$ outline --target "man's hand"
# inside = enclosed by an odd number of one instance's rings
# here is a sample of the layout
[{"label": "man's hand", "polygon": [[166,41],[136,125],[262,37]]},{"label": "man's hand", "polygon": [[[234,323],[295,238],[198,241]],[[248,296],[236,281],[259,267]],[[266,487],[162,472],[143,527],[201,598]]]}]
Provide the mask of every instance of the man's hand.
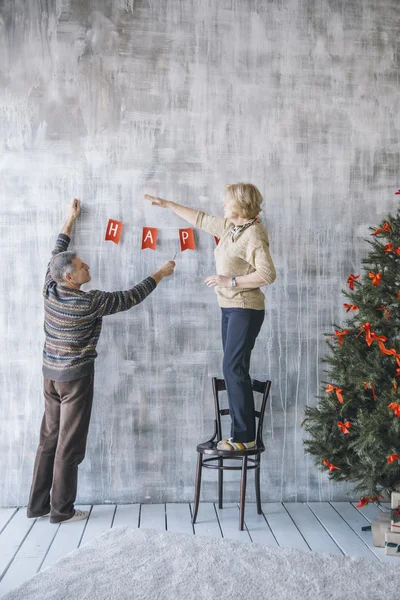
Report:
[{"label": "man's hand", "polygon": [[232,287],[232,282],[231,278],[226,276],[220,275],[209,276],[205,281],[206,285],[209,287],[217,287],[215,286],[221,287],[228,288]]},{"label": "man's hand", "polygon": [[64,234],[70,237],[72,229],[73,223],[80,213],[80,200],[76,199],[73,199],[71,204],[69,205],[68,210],[67,219],[61,231]]},{"label": "man's hand", "polygon": [[152,275],[153,279],[155,280],[157,284],[165,277],[167,277],[171,275],[174,271],[176,263],[173,261],[167,261],[165,264]]},{"label": "man's hand", "polygon": [[74,220],[79,216],[81,208],[81,204],[79,199],[74,198],[68,208],[68,218],[72,220]]}]

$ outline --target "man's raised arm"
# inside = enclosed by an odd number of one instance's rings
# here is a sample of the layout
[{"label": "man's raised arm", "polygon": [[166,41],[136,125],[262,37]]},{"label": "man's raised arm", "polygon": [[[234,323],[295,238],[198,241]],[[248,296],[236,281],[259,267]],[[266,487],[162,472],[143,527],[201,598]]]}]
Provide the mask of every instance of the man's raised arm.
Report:
[{"label": "man's raised arm", "polygon": [[[80,200],[76,199],[73,199],[71,204],[69,205],[68,210],[67,218],[56,241],[55,246],[52,252],[52,256],[67,250],[70,242],[70,237],[75,219],[77,218],[80,213]],[[44,288],[44,293],[51,279],[50,272],[50,262],[47,268],[45,279]]]}]

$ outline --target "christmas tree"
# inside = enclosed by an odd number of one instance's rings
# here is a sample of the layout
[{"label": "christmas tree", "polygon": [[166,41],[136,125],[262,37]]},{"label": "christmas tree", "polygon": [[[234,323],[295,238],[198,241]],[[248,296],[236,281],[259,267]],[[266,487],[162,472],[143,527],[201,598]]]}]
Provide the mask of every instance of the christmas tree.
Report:
[{"label": "christmas tree", "polygon": [[364,260],[361,274],[350,274],[347,280],[347,289],[343,291],[346,300],[344,304],[348,317],[344,327],[334,325],[334,332],[326,339],[330,352],[324,361],[328,366],[316,407],[306,406],[303,425],[310,438],[304,441],[306,451],[315,456],[316,464],[329,472],[330,478],[336,481],[347,481],[355,484],[353,491],[361,497],[359,507],[371,501],[377,501],[393,491],[400,491],[400,391],[397,386],[400,382],[400,208],[395,217],[388,215],[376,229],[371,228],[371,237],[367,240],[372,249]]}]

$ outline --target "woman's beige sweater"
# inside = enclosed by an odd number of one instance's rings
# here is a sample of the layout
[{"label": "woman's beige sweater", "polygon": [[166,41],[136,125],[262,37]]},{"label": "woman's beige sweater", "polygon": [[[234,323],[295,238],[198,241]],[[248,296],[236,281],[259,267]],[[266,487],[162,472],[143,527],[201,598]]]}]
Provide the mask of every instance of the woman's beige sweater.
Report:
[{"label": "woman's beige sweater", "polygon": [[[256,272],[268,284],[272,284],[276,277],[276,271],[270,255],[269,247],[268,234],[262,223],[256,222],[239,233],[233,242],[230,232],[234,226],[230,220],[209,215],[198,210],[195,226],[219,238],[219,242],[215,250],[216,270],[217,274],[232,277],[244,276]],[[263,310],[265,305],[265,297],[260,288],[231,288],[215,287],[219,304],[223,308],[247,308],[259,310]]]}]

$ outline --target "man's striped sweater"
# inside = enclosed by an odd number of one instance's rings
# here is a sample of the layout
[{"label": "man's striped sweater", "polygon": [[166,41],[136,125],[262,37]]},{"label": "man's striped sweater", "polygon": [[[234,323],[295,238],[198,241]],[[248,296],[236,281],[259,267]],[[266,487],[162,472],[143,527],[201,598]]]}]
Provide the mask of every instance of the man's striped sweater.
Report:
[{"label": "man's striped sweater", "polygon": [[[155,289],[157,284],[151,276],[147,278],[133,288],[126,291],[108,292],[93,290],[86,292],[57,284],[51,277],[48,266],[43,292],[44,297],[45,319],[44,323],[45,337],[43,356],[43,378],[58,381],[69,381],[81,378],[94,371],[94,362],[97,355],[96,348],[102,328],[102,320],[104,316],[127,310],[140,303]],[[70,239],[66,234],[59,234],[52,255],[68,250]]]}]

